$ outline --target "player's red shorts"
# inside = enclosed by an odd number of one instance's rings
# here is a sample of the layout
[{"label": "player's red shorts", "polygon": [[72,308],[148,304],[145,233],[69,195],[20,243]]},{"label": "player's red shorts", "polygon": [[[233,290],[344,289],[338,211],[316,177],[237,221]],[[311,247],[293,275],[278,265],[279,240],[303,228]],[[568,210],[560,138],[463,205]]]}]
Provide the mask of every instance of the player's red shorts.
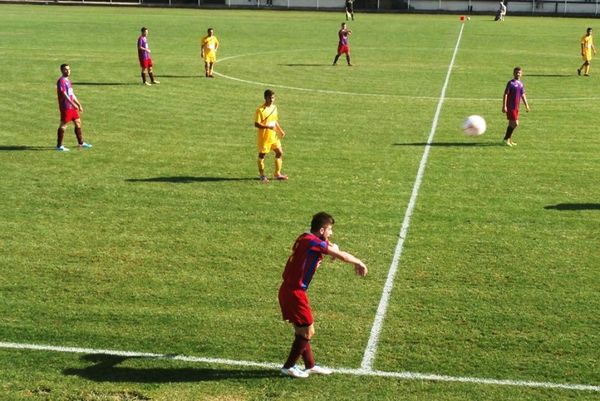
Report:
[{"label": "player's red shorts", "polygon": [[64,110],[61,110],[60,115],[61,113],[61,123],[67,123],[79,119],[80,117],[78,110],[74,109],[68,109]]},{"label": "player's red shorts", "polygon": [[506,114],[507,118],[507,120],[512,121],[517,121],[519,116],[519,110],[517,109],[508,109]]},{"label": "player's red shorts", "polygon": [[282,313],[283,319],[297,326],[310,326],[314,321],[311,309],[306,292],[302,290],[296,289],[297,290],[290,289],[282,285],[280,288],[278,297]]},{"label": "player's red shorts", "polygon": [[338,54],[344,54],[342,53],[349,54],[349,46],[347,45],[340,45],[342,44],[338,45]]},{"label": "player's red shorts", "polygon": [[150,68],[153,66],[153,63],[151,58],[147,58],[149,59],[141,59],[139,60],[141,68],[145,69]]}]

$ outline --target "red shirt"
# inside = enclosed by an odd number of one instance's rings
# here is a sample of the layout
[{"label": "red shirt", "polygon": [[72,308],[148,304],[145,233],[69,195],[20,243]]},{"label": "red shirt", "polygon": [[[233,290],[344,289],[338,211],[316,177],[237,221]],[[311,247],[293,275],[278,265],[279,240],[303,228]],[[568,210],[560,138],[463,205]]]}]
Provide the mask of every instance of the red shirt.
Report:
[{"label": "red shirt", "polygon": [[290,289],[300,289],[306,291],[313,277],[323,258],[323,254],[326,254],[329,245],[328,241],[322,239],[311,233],[303,233],[297,239],[292,249],[292,254],[288,259],[283,274],[283,285]]}]

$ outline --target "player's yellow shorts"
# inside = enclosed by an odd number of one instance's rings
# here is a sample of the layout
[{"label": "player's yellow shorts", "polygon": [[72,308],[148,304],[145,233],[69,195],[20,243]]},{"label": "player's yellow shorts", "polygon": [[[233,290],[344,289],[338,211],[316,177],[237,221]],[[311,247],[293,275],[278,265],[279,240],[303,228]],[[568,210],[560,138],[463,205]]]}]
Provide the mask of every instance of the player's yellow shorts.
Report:
[{"label": "player's yellow shorts", "polygon": [[591,61],[592,57],[592,51],[590,50],[585,50],[582,55],[583,62],[584,61]]},{"label": "player's yellow shorts", "polygon": [[266,154],[276,149],[281,148],[281,141],[273,130],[266,130],[266,133],[259,133],[257,136],[257,142],[258,152],[261,153]]},{"label": "player's yellow shorts", "polygon": [[215,63],[216,61],[216,53],[214,52],[209,52],[204,54],[204,61],[207,63]]}]

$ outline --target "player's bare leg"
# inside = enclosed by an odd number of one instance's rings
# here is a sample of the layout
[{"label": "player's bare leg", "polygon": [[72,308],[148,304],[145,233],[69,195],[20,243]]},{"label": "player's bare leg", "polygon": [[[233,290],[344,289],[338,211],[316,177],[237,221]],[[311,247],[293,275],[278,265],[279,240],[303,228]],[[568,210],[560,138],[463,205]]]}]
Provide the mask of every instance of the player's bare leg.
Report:
[{"label": "player's bare leg", "polygon": [[281,173],[281,172],[283,161],[282,159],[283,153],[281,149],[275,149],[275,173],[274,178],[278,180],[287,180],[288,176]]},{"label": "player's bare leg", "polygon": [[259,153],[258,156],[257,164],[259,173],[259,180],[264,183],[268,182],[268,179],[265,174],[265,168],[264,159],[266,155],[267,154],[261,153]]}]

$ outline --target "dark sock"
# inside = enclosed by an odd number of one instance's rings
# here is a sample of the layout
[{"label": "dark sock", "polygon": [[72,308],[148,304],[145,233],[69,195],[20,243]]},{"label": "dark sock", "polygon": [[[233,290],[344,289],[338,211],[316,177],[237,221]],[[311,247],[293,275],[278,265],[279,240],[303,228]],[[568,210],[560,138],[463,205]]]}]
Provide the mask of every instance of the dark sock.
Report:
[{"label": "dark sock", "polygon": [[143,71],[141,74],[141,75],[143,83],[146,83],[147,79],[146,80],[146,75]]},{"label": "dark sock", "polygon": [[75,127],[75,133],[77,140],[78,144],[80,145],[84,144],[83,143],[82,129],[80,128]]},{"label": "dark sock", "polygon": [[283,367],[288,369],[294,366],[299,358],[303,353],[306,347],[309,342],[305,337],[296,335],[289,354],[288,358]]},{"label": "dark sock", "polygon": [[505,140],[511,139],[514,128],[510,126],[508,126],[506,130],[506,133],[504,139]]},{"label": "dark sock", "polygon": [[156,82],[155,81],[155,79],[153,73],[149,72],[149,75],[152,83]]},{"label": "dark sock", "polygon": [[313,355],[310,342],[308,342],[305,347],[304,351],[302,354],[303,362],[304,360],[305,369],[310,369],[314,367],[315,366],[315,362],[314,355]]},{"label": "dark sock", "polygon": [[66,131],[62,128],[58,128],[57,133],[57,147],[63,146],[62,145],[64,137],[64,132]]},{"label": "dark sock", "polygon": [[339,55],[336,55],[334,59],[333,64],[336,64],[339,58]]}]

